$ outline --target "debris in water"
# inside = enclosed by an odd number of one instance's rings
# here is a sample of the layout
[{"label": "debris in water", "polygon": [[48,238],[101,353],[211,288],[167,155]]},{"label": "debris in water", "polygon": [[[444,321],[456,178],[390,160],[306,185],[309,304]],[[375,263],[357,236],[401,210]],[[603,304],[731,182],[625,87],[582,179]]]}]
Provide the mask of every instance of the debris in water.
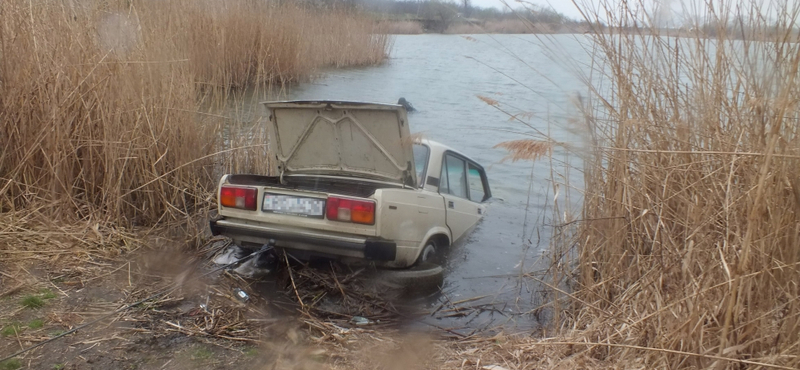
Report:
[{"label": "debris in water", "polygon": [[212,261],[218,265],[228,265],[234,263],[238,260],[246,256],[247,254],[245,250],[235,245],[231,245],[226,248],[220,253],[214,257]]},{"label": "debris in water", "polygon": [[359,326],[374,324],[374,322],[364,317],[360,316],[355,316],[351,318],[350,323]]},{"label": "debris in water", "polygon": [[245,292],[241,289],[237,288],[233,290],[239,300],[244,303],[246,303],[250,300],[250,296]]},{"label": "debris in water", "polygon": [[[250,278],[257,278],[268,274],[276,269],[278,261],[274,250],[267,250],[243,262],[232,271],[238,274]],[[252,251],[243,248],[236,245],[230,245],[214,257],[212,261],[218,265],[228,265],[233,264],[252,253]]]},{"label": "debris in water", "polygon": [[397,104],[403,106],[406,110],[408,112],[415,112],[416,110],[411,103],[407,101],[404,97],[399,98],[399,99]]}]

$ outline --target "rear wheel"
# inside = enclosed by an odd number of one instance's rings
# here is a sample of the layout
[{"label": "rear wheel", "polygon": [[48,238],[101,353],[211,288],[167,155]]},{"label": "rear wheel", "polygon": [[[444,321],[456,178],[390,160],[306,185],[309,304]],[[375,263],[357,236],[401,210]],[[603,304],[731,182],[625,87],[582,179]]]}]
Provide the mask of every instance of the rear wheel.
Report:
[{"label": "rear wheel", "polygon": [[381,282],[392,288],[397,288],[405,290],[425,292],[434,291],[440,289],[443,284],[443,268],[437,264],[427,262],[415,264],[412,268],[397,270],[382,270],[380,274]]},{"label": "rear wheel", "polygon": [[438,250],[436,242],[431,240],[426,243],[421,252],[415,264],[415,265],[419,265],[427,262],[438,263],[438,256],[439,250]]},{"label": "rear wheel", "polygon": [[440,264],[443,262],[442,253],[444,248],[439,246],[435,239],[431,239],[426,242],[419,255],[416,262],[409,268],[401,270],[385,270],[383,273],[384,281],[396,287],[401,287],[414,290],[429,291],[439,289],[443,283],[443,269]]}]

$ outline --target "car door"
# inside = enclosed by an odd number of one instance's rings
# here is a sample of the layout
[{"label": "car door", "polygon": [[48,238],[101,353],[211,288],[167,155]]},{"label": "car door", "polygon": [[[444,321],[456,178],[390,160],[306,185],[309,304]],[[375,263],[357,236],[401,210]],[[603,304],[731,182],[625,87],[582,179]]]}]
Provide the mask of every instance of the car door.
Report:
[{"label": "car door", "polygon": [[477,203],[479,218],[485,214],[486,206],[487,206],[486,201],[491,198],[491,192],[486,174],[483,168],[475,162],[467,162],[468,173],[467,171],[468,192],[469,198],[472,202]]},{"label": "car door", "polygon": [[450,228],[454,242],[459,239],[478,222],[483,211],[479,204],[474,202],[469,199],[469,188],[467,180],[467,165],[468,161],[463,158],[452,153],[446,153],[443,159],[439,190],[440,193],[444,199],[446,212],[446,224]]}]

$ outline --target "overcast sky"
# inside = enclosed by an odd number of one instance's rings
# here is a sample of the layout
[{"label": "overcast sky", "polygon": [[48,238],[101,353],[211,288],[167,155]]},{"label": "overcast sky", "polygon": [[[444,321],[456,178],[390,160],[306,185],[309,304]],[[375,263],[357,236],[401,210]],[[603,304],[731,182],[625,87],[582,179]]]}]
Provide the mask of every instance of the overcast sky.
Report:
[{"label": "overcast sky", "polygon": [[[642,0],[652,12],[654,6],[661,9],[659,13],[662,18],[675,18],[675,21],[690,14],[694,16],[704,14],[706,10],[705,3],[709,0]],[[743,6],[745,11],[754,4],[760,8],[768,18],[776,14],[776,9],[787,6],[791,9],[798,6],[797,0],[712,0],[719,11],[723,3],[730,9],[734,9],[739,5]],[[525,2],[552,9],[573,19],[583,19],[571,0],[522,0]],[[500,0],[471,0],[473,5],[483,7],[495,7],[502,10],[505,6]],[[577,0],[581,4],[587,4],[591,7],[597,6],[600,0]],[[514,0],[506,0],[514,8],[520,5]],[[633,0],[629,3],[636,4],[641,0]],[[618,3],[618,0],[610,3]]]}]

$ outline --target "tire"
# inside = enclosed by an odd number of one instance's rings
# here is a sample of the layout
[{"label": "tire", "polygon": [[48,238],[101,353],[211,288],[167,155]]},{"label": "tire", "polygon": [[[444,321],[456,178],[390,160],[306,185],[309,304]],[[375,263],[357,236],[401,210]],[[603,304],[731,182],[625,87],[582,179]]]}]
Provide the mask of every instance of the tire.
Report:
[{"label": "tire", "polygon": [[380,274],[380,278],[383,282],[392,287],[413,290],[420,290],[427,291],[440,289],[443,283],[444,269],[439,265],[428,262],[424,262],[407,269],[401,270],[382,270]]},{"label": "tire", "polygon": [[430,263],[439,264],[441,260],[442,247],[441,249],[434,240],[429,240],[422,249],[414,266],[418,266],[426,263]]}]

